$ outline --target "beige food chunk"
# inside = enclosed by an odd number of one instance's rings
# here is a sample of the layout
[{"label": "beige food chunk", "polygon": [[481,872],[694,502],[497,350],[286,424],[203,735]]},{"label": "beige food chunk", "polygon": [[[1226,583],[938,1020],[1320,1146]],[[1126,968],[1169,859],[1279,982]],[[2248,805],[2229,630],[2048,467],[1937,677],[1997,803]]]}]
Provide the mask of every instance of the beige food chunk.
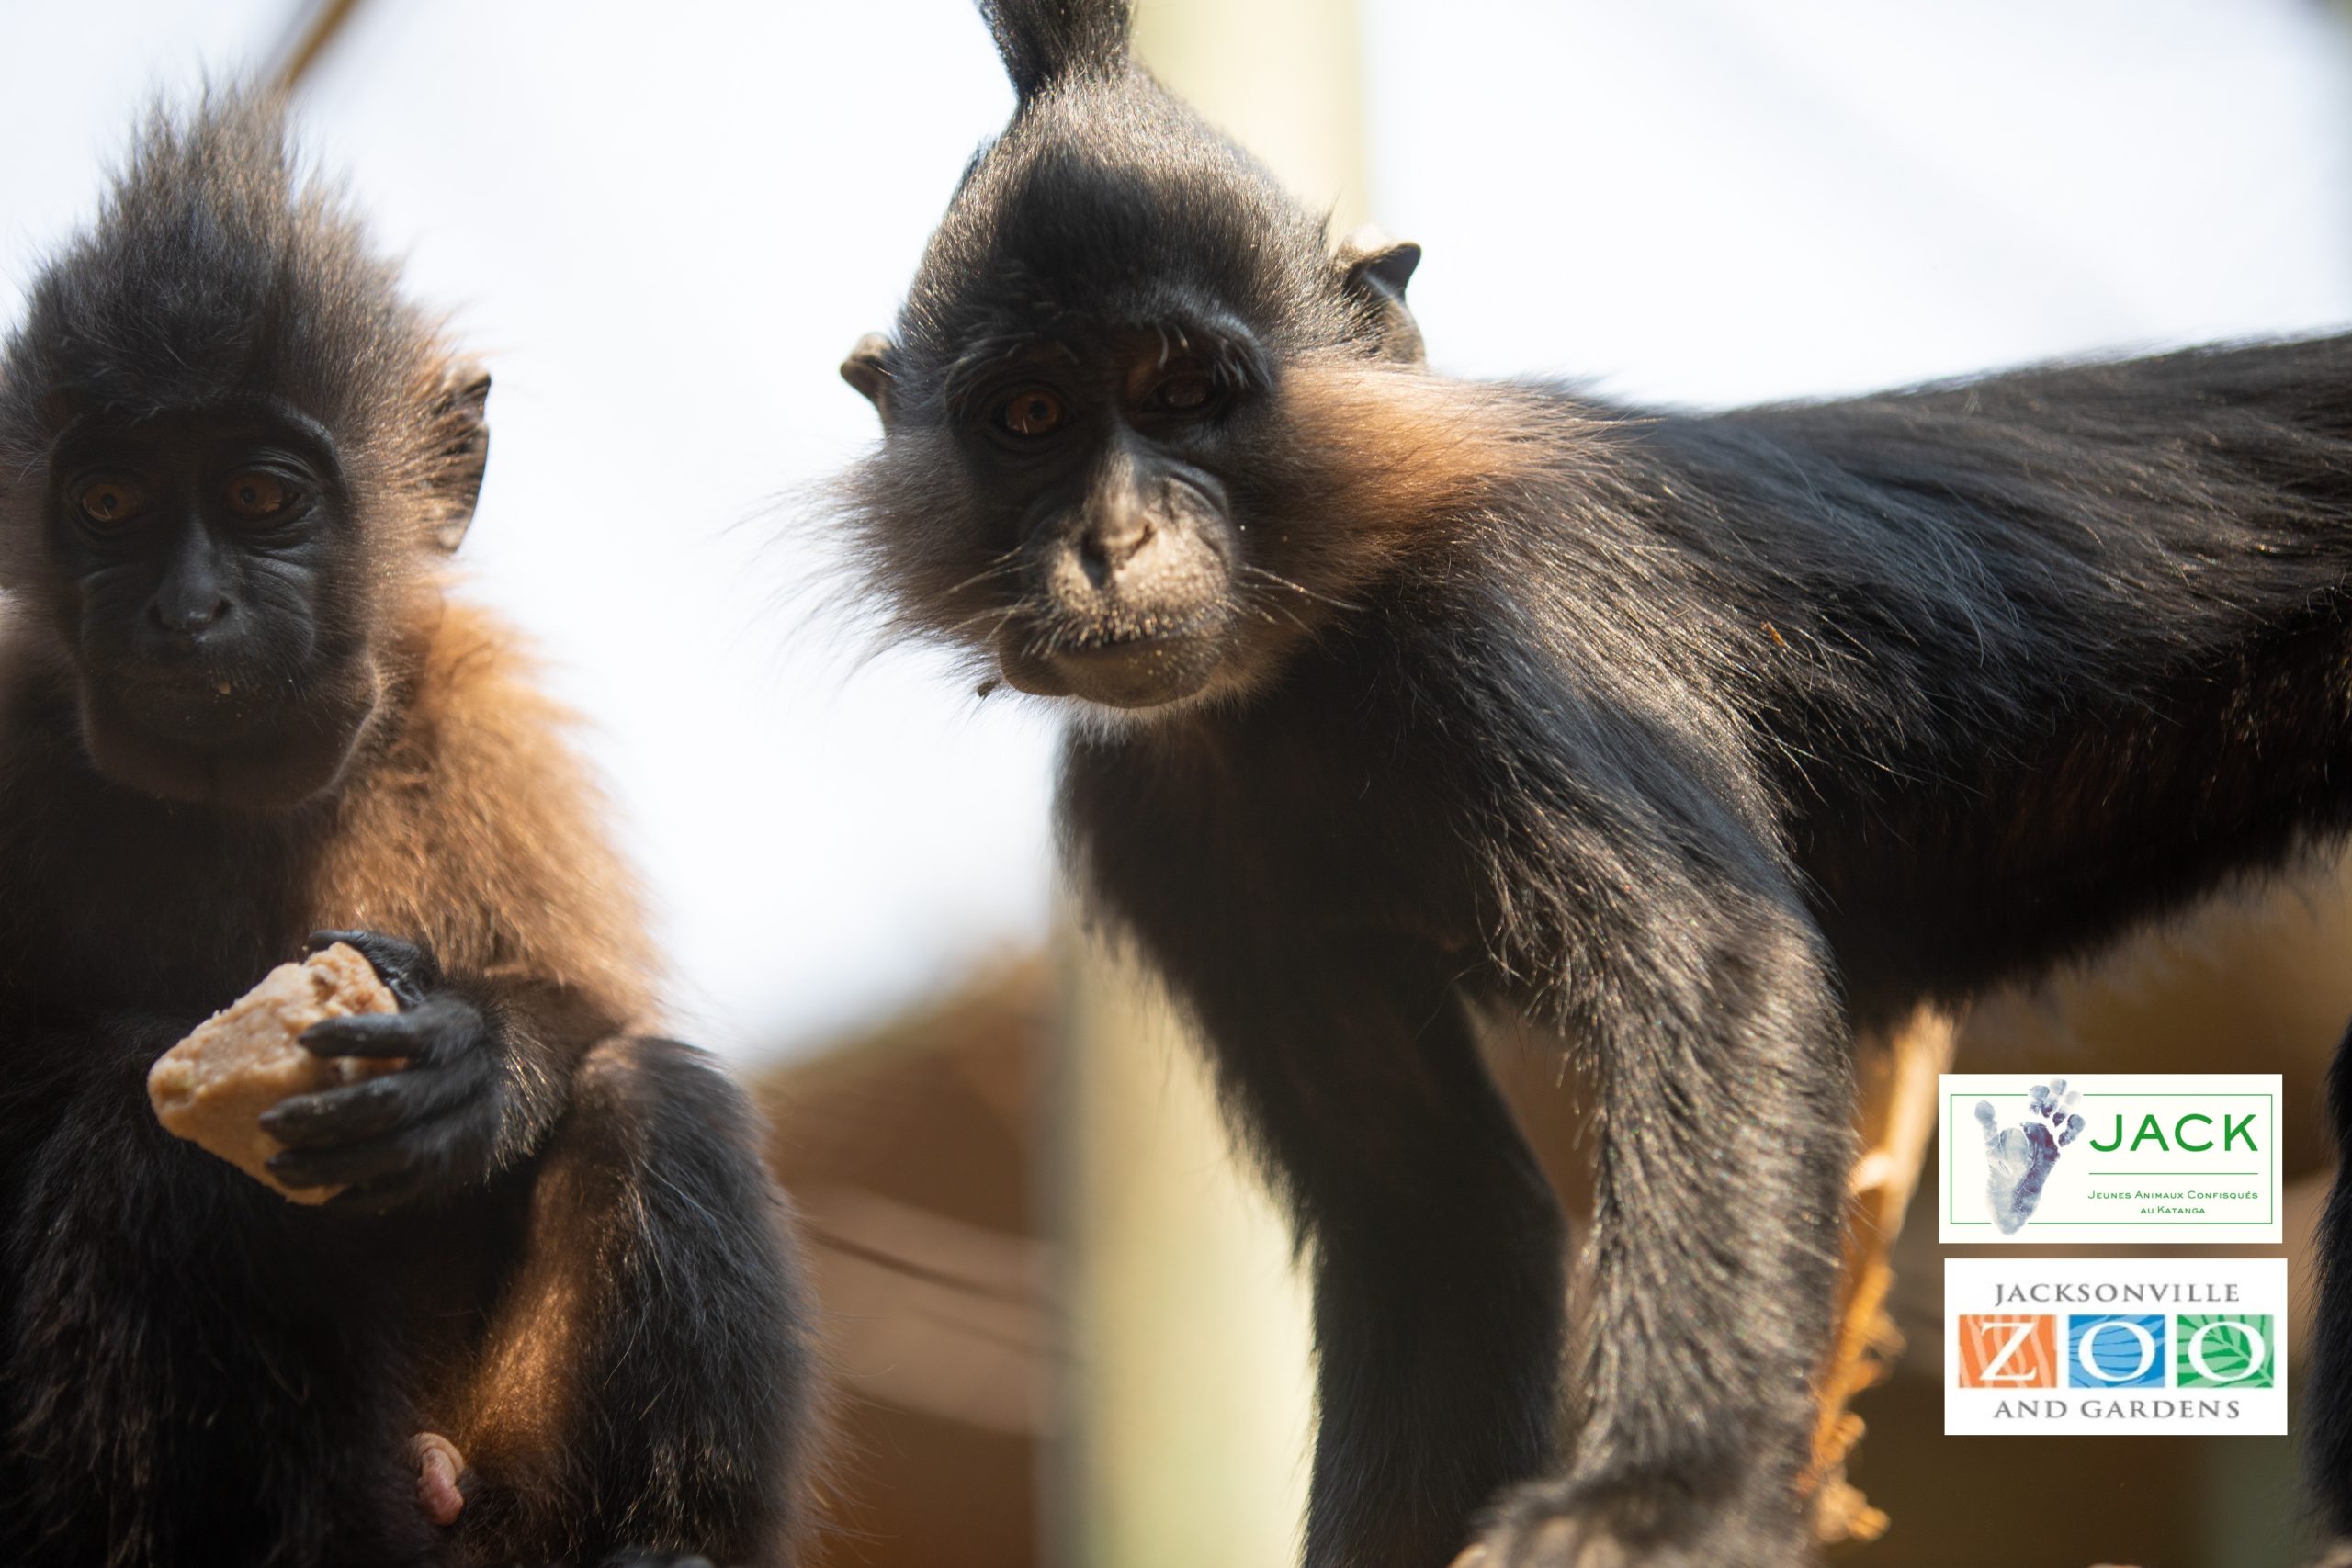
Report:
[{"label": "beige food chunk", "polygon": [[259,1116],[291,1096],[329,1089],[401,1068],[400,1059],[322,1058],[299,1043],[302,1032],[323,1020],[355,1014],[393,1012],[398,1004],[362,953],[345,943],[334,943],[301,963],[280,965],[243,996],[158,1058],[147,1077],[151,1103],[164,1128],[230,1162],[298,1203],[321,1204],[342,1188],[285,1188],[269,1172],[266,1162],[284,1147],[261,1129]]}]

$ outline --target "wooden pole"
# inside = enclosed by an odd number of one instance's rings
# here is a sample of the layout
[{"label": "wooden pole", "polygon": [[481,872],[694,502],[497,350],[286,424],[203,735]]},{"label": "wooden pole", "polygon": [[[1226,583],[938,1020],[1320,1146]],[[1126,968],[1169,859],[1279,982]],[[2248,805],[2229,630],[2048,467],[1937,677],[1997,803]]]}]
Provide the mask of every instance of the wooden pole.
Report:
[{"label": "wooden pole", "polygon": [[1849,1408],[1853,1397],[1888,1376],[1905,1344],[1885,1305],[1894,1279],[1890,1256],[1936,1136],[1938,1076],[1951,1066],[1959,1025],[1953,1017],[1922,1007],[1884,1042],[1864,1042],[1857,1053],[1858,1126],[1861,1154],[1852,1173],[1835,1344],[1820,1382],[1811,1463],[1801,1484],[1809,1500],[1816,1540],[1826,1543],[1877,1540],[1891,1521],[1846,1479],[1848,1459],[1864,1433],[1863,1420]]},{"label": "wooden pole", "polygon": [[[1292,1266],[1289,1233],[1226,1135],[1197,1052],[1148,978],[1087,941],[1063,919],[1067,1024],[1048,1110],[1058,1147],[1047,1168],[1046,1209],[1062,1238],[1071,1356],[1057,1402],[1060,1434],[1044,1480],[1048,1561],[1063,1568],[1195,1568],[1204,1563],[1278,1564],[1296,1560],[1303,1517],[1311,1408],[1306,1294]],[[1160,79],[1245,143],[1309,204],[1332,208],[1338,233],[1363,217],[1361,71],[1353,0],[1145,0],[1137,8],[1137,52]]]}]

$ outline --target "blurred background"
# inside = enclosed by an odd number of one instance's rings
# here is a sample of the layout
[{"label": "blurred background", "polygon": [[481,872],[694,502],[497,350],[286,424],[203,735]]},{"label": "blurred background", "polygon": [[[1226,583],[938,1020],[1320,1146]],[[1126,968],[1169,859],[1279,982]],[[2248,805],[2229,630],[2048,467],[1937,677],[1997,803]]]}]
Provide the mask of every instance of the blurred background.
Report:
[{"label": "blurred background", "polygon": [[[634,5],[601,0],[0,1],[0,46],[19,63],[0,103],[0,322],[44,254],[87,217],[135,112],[157,92],[299,64],[307,141],[494,372],[495,457],[469,550],[481,596],[528,629],[584,724],[675,963],[677,1028],[720,1049],[758,1086],[777,1126],[777,1161],[808,1208],[848,1413],[833,1561],[939,1565],[1282,1563],[1295,1548],[1307,1420],[1303,1312],[1278,1226],[1229,1166],[1191,1062],[1149,987],[1090,953],[1057,911],[1046,822],[1054,731],[1046,715],[961,688],[935,658],[873,648],[810,505],[824,478],[874,439],[872,414],[831,368],[859,333],[884,325],[965,160],[1012,104],[982,28],[964,0]],[[1900,7],[1861,0],[1141,0],[1139,40],[1151,63],[1343,225],[1369,217],[1429,248],[1412,299],[1440,369],[1572,377],[1623,398],[1700,405],[1838,393],[2030,360],[2352,324],[2352,22],[2330,0],[1959,0]],[[2018,1546],[2001,1498],[2034,1498],[2029,1561],[2267,1565],[2297,1558],[2290,1445],[2258,1439],[1945,1439],[1937,1435],[1935,1247],[1912,1225],[1897,1259],[1916,1354],[1859,1407],[1871,1425],[1853,1473],[1894,1527],[1852,1562],[1971,1566]],[[2085,976],[1979,1009],[1962,1042],[1963,1066],[2280,1070],[2312,1112],[2290,1167],[2320,1182],[2316,1076],[2352,1005],[2352,929],[2340,874],[2213,910]],[[1498,1055],[1572,1195],[1577,1105],[1541,1043]]]}]

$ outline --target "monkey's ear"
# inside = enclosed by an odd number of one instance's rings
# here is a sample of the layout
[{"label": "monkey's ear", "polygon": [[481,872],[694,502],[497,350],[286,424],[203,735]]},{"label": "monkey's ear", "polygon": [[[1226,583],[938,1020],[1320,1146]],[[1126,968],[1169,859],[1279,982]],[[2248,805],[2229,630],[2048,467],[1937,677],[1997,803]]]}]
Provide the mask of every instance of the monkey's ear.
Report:
[{"label": "monkey's ear", "polygon": [[1404,364],[1419,365],[1426,363],[1425,346],[1418,324],[1406,303],[1405,290],[1422,256],[1421,247],[1415,243],[1396,240],[1375,225],[1364,224],[1342,239],[1334,255],[1345,292],[1362,306],[1375,326],[1378,356]]},{"label": "monkey's ear", "polygon": [[453,367],[445,378],[435,404],[434,422],[437,451],[435,489],[439,504],[432,541],[443,554],[452,554],[459,547],[473,520],[487,466],[491,440],[485,408],[492,379],[487,370],[462,362]]},{"label": "monkey's ear", "polygon": [[842,378],[872,402],[886,428],[890,423],[892,377],[888,359],[893,344],[882,333],[869,333],[860,338],[840,367]]}]

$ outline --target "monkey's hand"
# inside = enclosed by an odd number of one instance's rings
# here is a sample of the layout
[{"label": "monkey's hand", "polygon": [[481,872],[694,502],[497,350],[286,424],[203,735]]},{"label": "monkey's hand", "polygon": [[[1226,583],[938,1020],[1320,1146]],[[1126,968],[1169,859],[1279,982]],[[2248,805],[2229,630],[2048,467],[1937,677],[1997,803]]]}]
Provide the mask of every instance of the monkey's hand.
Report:
[{"label": "monkey's hand", "polygon": [[346,1186],[330,1206],[375,1212],[481,1181],[497,1170],[507,1144],[507,1041],[500,1021],[480,1002],[448,984],[433,954],[415,944],[373,932],[328,931],[311,937],[312,952],[340,941],[365,955],[401,1006],[397,1012],[335,1017],[311,1027],[301,1037],[303,1047],[322,1057],[406,1058],[404,1070],[284,1100],[260,1118],[264,1130],[287,1147],[269,1161],[272,1172],[290,1186]]}]

